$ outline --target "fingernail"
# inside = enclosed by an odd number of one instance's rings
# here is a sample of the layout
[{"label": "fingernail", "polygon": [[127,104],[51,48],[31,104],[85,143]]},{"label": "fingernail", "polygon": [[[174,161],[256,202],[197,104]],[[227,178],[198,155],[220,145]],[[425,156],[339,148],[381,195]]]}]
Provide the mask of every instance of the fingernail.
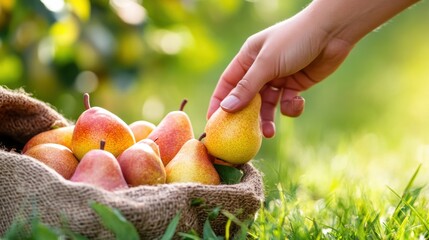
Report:
[{"label": "fingernail", "polygon": [[305,103],[305,99],[300,96],[295,96],[292,101],[292,106],[294,111],[299,112],[303,110],[304,108]]},{"label": "fingernail", "polygon": [[239,100],[236,96],[232,95],[228,95],[220,104],[222,108],[228,110],[232,110],[238,105],[239,101]]}]

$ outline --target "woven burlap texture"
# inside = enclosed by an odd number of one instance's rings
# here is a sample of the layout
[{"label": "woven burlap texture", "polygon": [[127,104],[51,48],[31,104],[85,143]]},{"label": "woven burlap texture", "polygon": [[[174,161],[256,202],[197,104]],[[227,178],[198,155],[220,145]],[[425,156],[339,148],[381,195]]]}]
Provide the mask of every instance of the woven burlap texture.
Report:
[{"label": "woven burlap texture", "polygon": [[0,136],[5,137],[9,137],[16,141],[25,142],[30,138],[40,132],[48,130],[54,127],[60,127],[68,125],[69,123],[66,119],[46,103],[43,102],[32,97],[21,89],[15,90],[10,90],[0,86]]},{"label": "woven burlap texture", "polygon": [[[4,234],[15,219],[22,217],[27,218],[36,211],[41,218],[43,223],[59,227],[63,225],[65,220],[70,229],[91,239],[113,239],[112,233],[102,226],[98,217],[88,204],[93,200],[118,209],[137,229],[142,239],[157,239],[161,237],[173,217],[180,211],[181,218],[176,232],[187,232],[192,229],[201,233],[206,219],[208,209],[219,206],[232,213],[236,213],[238,218],[243,220],[254,216],[264,198],[262,178],[261,173],[250,164],[245,164],[241,168],[245,174],[240,184],[213,186],[189,183],[177,184],[165,184],[154,186],[141,186],[119,191],[111,192],[82,183],[76,183],[66,180],[54,171],[43,164],[32,158],[12,151],[6,145],[0,153],[0,236]],[[0,88],[0,117],[2,134],[24,142],[37,133],[48,129],[53,125],[65,125],[70,124],[67,120],[48,105],[33,98],[22,91],[14,91]],[[220,214],[211,224],[215,232],[220,235],[224,234],[227,218]],[[202,199],[204,204],[192,207],[191,202],[195,199]],[[38,110],[27,110],[25,106],[37,106],[43,108]],[[11,128],[3,127],[3,120]],[[233,231],[238,229],[233,227]]]}]

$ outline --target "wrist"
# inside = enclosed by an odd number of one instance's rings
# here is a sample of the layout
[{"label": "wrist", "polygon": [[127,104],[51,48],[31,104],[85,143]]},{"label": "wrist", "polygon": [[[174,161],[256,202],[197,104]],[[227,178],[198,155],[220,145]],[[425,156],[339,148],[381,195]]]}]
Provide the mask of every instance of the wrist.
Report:
[{"label": "wrist", "polygon": [[354,44],[366,35],[403,10],[419,1],[417,0],[315,0],[302,12],[312,24],[317,24],[319,28],[326,32],[326,34],[332,38],[340,38],[352,44]]}]

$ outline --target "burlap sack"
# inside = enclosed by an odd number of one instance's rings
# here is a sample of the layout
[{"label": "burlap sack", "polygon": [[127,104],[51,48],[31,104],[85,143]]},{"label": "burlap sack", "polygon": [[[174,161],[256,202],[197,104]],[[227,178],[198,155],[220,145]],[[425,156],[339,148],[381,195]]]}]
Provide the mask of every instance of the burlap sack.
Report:
[{"label": "burlap sack", "polygon": [[[176,232],[187,232],[192,229],[201,233],[207,216],[207,209],[219,206],[232,213],[240,213],[236,216],[242,220],[253,217],[264,198],[261,174],[250,164],[243,165],[242,169],[245,174],[240,184],[211,186],[198,184],[164,184],[156,186],[142,186],[114,192],[106,191],[86,184],[70,182],[64,179],[53,170],[32,158],[19,154],[19,147],[35,134],[48,129],[54,125],[61,126],[69,125],[68,121],[48,105],[31,97],[22,91],[12,91],[0,87],[0,141],[4,148],[0,152],[0,236],[4,234],[17,216],[28,217],[36,210],[40,214],[43,223],[53,226],[61,227],[65,219],[70,229],[91,239],[110,239],[114,236],[101,225],[97,215],[89,206],[89,201],[96,201],[118,209],[122,212],[126,219],[133,223],[142,239],[156,239],[163,235],[166,228],[177,212],[181,211],[181,218]],[[227,218],[222,214],[210,223],[217,235],[223,235]],[[204,199],[204,206],[191,206],[192,199]],[[238,231],[237,227],[233,227],[233,231]],[[17,147],[16,151],[10,150]]]}]

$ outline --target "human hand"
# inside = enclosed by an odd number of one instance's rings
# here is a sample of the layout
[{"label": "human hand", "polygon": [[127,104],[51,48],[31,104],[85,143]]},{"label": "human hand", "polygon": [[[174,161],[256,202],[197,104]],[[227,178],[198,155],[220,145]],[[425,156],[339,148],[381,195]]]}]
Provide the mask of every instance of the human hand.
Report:
[{"label": "human hand", "polygon": [[274,119],[277,106],[280,102],[280,110],[283,115],[297,117],[303,112],[305,100],[299,94],[325,78],[337,69],[346,57],[354,45],[339,38],[334,38],[310,18],[306,18],[304,14],[298,14],[293,17],[270,27],[248,38],[238,53],[223,73],[211,98],[207,115],[208,119],[220,105],[226,112],[236,112],[245,107],[259,91],[262,98],[262,105],[260,110],[262,131],[265,137],[269,138],[275,136],[275,128]]}]

